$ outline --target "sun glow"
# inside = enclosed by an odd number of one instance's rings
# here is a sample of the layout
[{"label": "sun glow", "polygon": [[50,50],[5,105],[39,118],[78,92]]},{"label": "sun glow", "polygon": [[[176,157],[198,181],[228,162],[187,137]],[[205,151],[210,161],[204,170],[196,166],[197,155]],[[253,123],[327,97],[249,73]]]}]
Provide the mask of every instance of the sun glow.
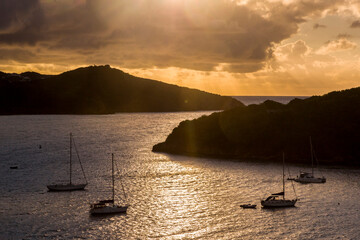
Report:
[{"label": "sun glow", "polygon": [[148,1],[140,0],[127,1],[121,0],[110,0],[109,4],[103,4],[99,1],[62,1],[62,5],[55,1],[42,0],[31,2],[27,6],[9,4],[8,14],[3,14],[4,20],[0,25],[0,71],[11,72],[35,71],[45,74],[56,74],[82,66],[108,64],[135,75],[225,95],[298,95],[319,94],[332,90],[354,87],[359,85],[357,77],[360,73],[358,59],[360,55],[358,34],[360,5],[353,1],[331,1],[321,0],[311,3],[295,0],[271,0],[263,1],[241,0],[201,0],[197,1],[189,0]]}]

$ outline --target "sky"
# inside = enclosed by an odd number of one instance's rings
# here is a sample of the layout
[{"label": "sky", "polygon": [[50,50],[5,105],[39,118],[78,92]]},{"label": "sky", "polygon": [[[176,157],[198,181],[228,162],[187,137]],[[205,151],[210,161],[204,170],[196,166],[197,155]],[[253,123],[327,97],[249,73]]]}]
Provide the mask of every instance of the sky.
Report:
[{"label": "sky", "polygon": [[360,86],[360,0],[151,0],[0,0],[0,71],[19,73],[27,71],[34,71],[46,74],[57,74],[83,66],[107,64],[136,76],[153,79],[223,95],[241,95],[298,96],[321,95],[334,90],[341,90]]}]

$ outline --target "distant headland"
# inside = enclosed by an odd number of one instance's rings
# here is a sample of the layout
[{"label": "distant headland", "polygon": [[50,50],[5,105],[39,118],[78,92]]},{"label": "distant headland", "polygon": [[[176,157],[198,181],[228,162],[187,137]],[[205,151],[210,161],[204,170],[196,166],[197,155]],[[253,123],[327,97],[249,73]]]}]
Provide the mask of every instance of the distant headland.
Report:
[{"label": "distant headland", "polygon": [[244,106],[242,103],[231,97],[222,96],[201,91],[164,83],[159,81],[141,78],[129,75],[120,70],[112,68],[108,65],[103,66],[92,66],[80,68],[57,75],[44,75],[33,72],[27,72],[20,74],[13,74],[0,72],[0,114],[4,115],[21,114],[105,114],[121,112],[160,112],[183,111],[216,110],[221,110]]},{"label": "distant headland", "polygon": [[316,155],[321,164],[360,165],[360,87],[347,90],[334,92],[319,96],[315,96],[305,99],[295,99],[285,105],[271,101],[266,101],[262,104],[239,107],[221,112],[217,112],[191,121],[187,120],[180,123],[167,138],[165,142],[155,145],[152,151],[184,155],[247,160],[275,161],[281,159],[280,154],[284,150],[288,162],[311,163],[310,156],[309,137],[311,136]]}]

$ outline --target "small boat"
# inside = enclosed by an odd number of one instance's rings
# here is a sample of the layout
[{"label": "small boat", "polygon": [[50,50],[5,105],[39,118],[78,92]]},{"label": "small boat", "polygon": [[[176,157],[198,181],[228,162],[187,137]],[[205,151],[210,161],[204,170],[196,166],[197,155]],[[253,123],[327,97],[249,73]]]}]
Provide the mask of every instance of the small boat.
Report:
[{"label": "small boat", "polygon": [[[294,207],[296,202],[297,202],[297,197],[296,199],[288,200],[290,199],[285,199],[285,183],[284,164],[285,166],[284,153],[283,156],[283,175],[282,173],[283,191],[281,192],[272,194],[264,200],[261,200],[261,205],[265,208],[277,208]],[[281,197],[282,195],[282,199]]]},{"label": "small boat", "polygon": [[245,208],[256,208],[257,205],[255,204],[243,204],[241,205],[240,206],[240,207]]},{"label": "small boat", "polygon": [[[326,178],[324,176],[320,177],[315,177],[314,174],[314,155],[315,155],[312,144],[311,137],[310,138],[310,149],[311,155],[312,169],[311,173],[307,172],[300,172],[300,175],[295,178],[294,181],[301,183],[324,183],[326,182]],[[317,162],[317,158],[315,158],[316,160]]]},{"label": "small boat", "polygon": [[10,169],[18,169],[18,166],[10,166]]},{"label": "small boat", "polygon": [[85,190],[83,189],[87,186],[86,182],[85,184],[76,184],[70,183],[64,184],[61,183],[57,184],[47,185],[49,191],[68,191]]},{"label": "small boat", "polygon": [[[93,204],[90,205],[90,214],[95,215],[104,215],[108,214],[125,213],[127,212],[128,205],[116,205],[114,200],[115,198],[115,187],[114,168],[114,154],[112,154],[112,199],[98,201],[100,202]],[[124,194],[125,194],[124,188],[123,188]],[[122,187],[124,186],[121,184]]]},{"label": "small boat", "polygon": [[84,190],[87,185],[87,182],[85,174],[83,169],[82,164],[80,160],[79,155],[77,151],[75,143],[74,144],[77,156],[80,163],[80,164],[84,179],[85,179],[85,183],[77,184],[79,183],[76,184],[72,182],[72,146],[74,141],[73,140],[72,134],[70,132],[70,162],[69,160],[70,171],[69,182],[67,183],[62,183],[47,185],[47,187],[49,190],[50,191],[69,191]]}]

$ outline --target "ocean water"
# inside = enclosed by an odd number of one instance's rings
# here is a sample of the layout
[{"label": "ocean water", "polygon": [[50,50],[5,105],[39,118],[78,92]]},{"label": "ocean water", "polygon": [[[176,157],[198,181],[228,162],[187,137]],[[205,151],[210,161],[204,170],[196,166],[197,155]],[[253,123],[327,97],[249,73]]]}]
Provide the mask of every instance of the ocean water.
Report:
[{"label": "ocean water", "polygon": [[284,104],[286,104],[288,103],[295,98],[302,99],[308,98],[308,96],[234,96],[232,97],[240,101],[246,105],[254,104],[258,104],[262,103],[267,100],[270,100]]},{"label": "ocean water", "polygon": [[[294,183],[296,193],[292,190],[291,181],[286,183],[286,198],[300,198],[295,208],[269,210],[260,208],[260,199],[272,193],[282,191],[282,165],[259,163],[227,161],[219,159],[202,159],[154,153],[150,150],[154,144],[165,140],[167,135],[183,120],[196,118],[211,112],[182,112],[178,113],[129,113],[109,115],[51,115],[29,116],[0,116],[0,239],[360,239],[360,169],[322,168],[321,172],[328,178],[326,184],[309,184],[305,185]],[[47,192],[46,184],[68,179],[69,132],[72,132],[89,182],[86,191],[64,192]],[[114,153],[117,167],[116,182],[116,202],[130,204],[127,214],[98,217],[92,217],[89,213],[89,204],[111,196],[111,153]],[[308,166],[292,165],[288,167],[293,177]],[[82,182],[79,164],[74,164],[74,182]],[[254,203],[259,206],[255,209],[242,209],[239,205],[244,203]],[[124,185],[126,196],[121,191],[120,180]],[[9,169],[16,165],[19,169]]]}]

